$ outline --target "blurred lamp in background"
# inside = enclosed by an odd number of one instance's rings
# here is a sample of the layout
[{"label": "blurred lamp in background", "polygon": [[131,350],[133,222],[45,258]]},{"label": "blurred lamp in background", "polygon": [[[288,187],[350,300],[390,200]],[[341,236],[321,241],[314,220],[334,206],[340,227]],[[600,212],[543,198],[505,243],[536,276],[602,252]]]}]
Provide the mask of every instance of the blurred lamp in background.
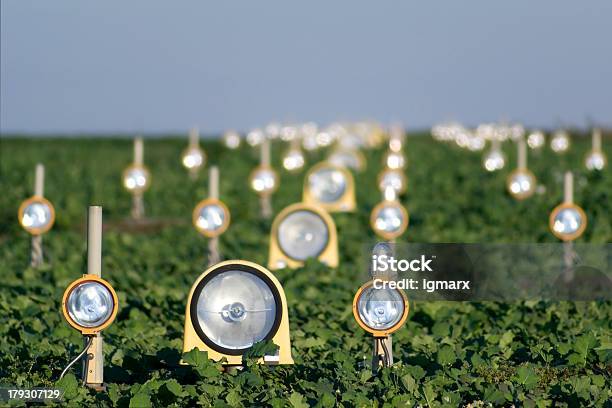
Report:
[{"label": "blurred lamp in background", "polygon": [[592,135],[592,148],[587,154],[585,158],[585,164],[586,168],[590,171],[601,171],[606,167],[607,163],[607,159],[602,149],[602,135],[600,129],[594,129]]},{"label": "blurred lamp in background", "polygon": [[226,131],[223,136],[223,141],[226,147],[233,150],[239,148],[241,143],[241,138],[239,133],[235,131],[232,130]]},{"label": "blurred lamp in background", "polygon": [[242,355],[256,343],[265,340],[270,340],[279,347],[277,355],[264,356],[260,362],[266,364],[292,364],[287,303],[282,286],[273,274],[261,266],[254,263],[240,260],[233,260],[219,263],[209,268],[195,281],[188,296],[185,321],[185,330],[183,352],[188,352],[195,348],[208,352],[208,357],[216,361],[226,358],[225,365],[234,366],[242,365]]},{"label": "blurred lamp in background", "polygon": [[517,168],[507,177],[507,189],[511,196],[518,200],[522,200],[530,197],[535,192],[536,186],[536,179],[534,175],[527,167],[527,148],[524,139],[520,138],[517,142],[518,158],[518,163]]},{"label": "blurred lamp in background", "polygon": [[197,128],[193,128],[190,132],[189,137],[189,144],[182,155],[182,164],[189,172],[192,179],[197,178],[198,173],[201,168],[204,167],[206,160],[206,155],[199,145],[199,132]]},{"label": "blurred lamp in background", "polygon": [[336,226],[330,215],[322,208],[313,205],[298,203],[287,207],[278,214],[274,220],[271,233],[268,267],[273,270],[287,267],[292,268],[300,267],[309,258],[315,258],[332,268],[338,267],[338,250]]},{"label": "blurred lamp in background", "polygon": [[310,169],[306,175],[303,192],[303,203],[318,205],[329,212],[343,212],[354,211],[356,206],[354,182],[352,174],[346,169],[332,164],[328,162],[321,162]]},{"label": "blurred lamp in background", "polygon": [[380,237],[389,241],[394,240],[403,234],[407,229],[409,221],[409,215],[406,209],[396,200],[383,200],[374,207],[370,216],[370,225],[374,232]]},{"label": "blurred lamp in background", "polygon": [[552,150],[556,153],[565,153],[569,149],[570,145],[570,137],[568,133],[564,130],[557,130],[553,135],[550,141],[550,146]]}]

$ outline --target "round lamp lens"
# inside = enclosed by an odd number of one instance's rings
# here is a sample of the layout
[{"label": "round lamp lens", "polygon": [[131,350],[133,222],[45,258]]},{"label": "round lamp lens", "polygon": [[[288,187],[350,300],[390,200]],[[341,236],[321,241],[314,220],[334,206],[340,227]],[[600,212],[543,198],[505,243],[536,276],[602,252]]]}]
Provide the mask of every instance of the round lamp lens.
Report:
[{"label": "round lamp lens", "polygon": [[342,197],[346,190],[347,186],[347,181],[343,172],[337,169],[331,168],[323,168],[309,175],[308,183],[310,191],[317,200],[324,203],[332,203],[337,201]]},{"label": "round lamp lens", "polygon": [[256,169],[251,178],[251,186],[254,191],[258,193],[269,193],[273,192],[276,186],[277,182],[277,178],[276,174],[272,169],[268,168],[260,168]]},{"label": "round lamp lens", "polygon": [[551,140],[550,145],[552,150],[557,153],[562,153],[568,150],[570,143],[569,135],[565,132],[557,132]]},{"label": "round lamp lens", "polygon": [[399,207],[389,205],[391,206],[384,206],[377,210],[374,221],[374,226],[376,230],[391,234],[396,233],[401,230],[405,222],[404,215]]},{"label": "round lamp lens", "polygon": [[24,208],[21,223],[26,229],[43,229],[49,225],[52,221],[52,210],[48,204],[44,202],[34,201]]},{"label": "round lamp lens", "polygon": [[514,195],[519,197],[526,196],[530,195],[534,190],[535,186],[535,179],[530,173],[526,172],[515,172],[510,178],[508,186],[510,192]]},{"label": "round lamp lens", "polygon": [[385,192],[390,188],[397,192],[403,192],[406,188],[405,184],[405,180],[402,173],[392,170],[386,170],[380,177],[379,184],[379,188],[381,192]]},{"label": "round lamp lens", "polygon": [[280,223],[278,229],[278,240],[281,250],[289,257],[296,260],[303,261],[308,258],[315,257],[321,254],[327,245],[329,240],[329,233],[327,225],[321,217],[310,211],[304,210],[300,210],[291,213],[284,218]]},{"label": "round lamp lens", "polygon": [[359,298],[357,306],[360,319],[365,325],[374,330],[386,330],[391,328],[397,324],[402,319],[405,308],[404,299],[397,289],[380,288],[376,290],[372,285],[363,290]]},{"label": "round lamp lens", "polygon": [[90,281],[82,283],[74,288],[69,295],[67,301],[67,307],[68,313],[72,320],[82,327],[91,328],[100,326],[106,322],[111,317],[114,307],[113,296],[107,287],[97,282]]},{"label": "round lamp lens", "polygon": [[305,164],[305,160],[303,154],[298,150],[290,150],[283,159],[283,165],[286,170],[291,171],[298,170],[302,168]]},{"label": "round lamp lens", "polygon": [[182,160],[183,165],[188,169],[196,169],[202,166],[204,162],[204,157],[203,153],[201,149],[197,147],[189,147],[183,155]]},{"label": "round lamp lens", "polygon": [[218,274],[208,281],[202,289],[197,300],[196,308],[197,312],[197,324],[206,337],[217,346],[225,349],[236,350],[249,348],[255,343],[268,338],[274,327],[277,313],[280,303],[275,297],[269,285],[262,279],[255,274],[238,270],[229,270]]},{"label": "round lamp lens", "polygon": [[213,204],[203,206],[199,211],[196,220],[196,226],[200,229],[207,231],[214,232],[220,229],[224,226],[225,218],[225,213],[222,207],[218,205]]},{"label": "round lamp lens", "polygon": [[125,172],[123,180],[124,185],[127,190],[137,192],[145,190],[148,185],[148,181],[149,175],[148,170],[143,167],[131,167]]},{"label": "round lamp lens", "polygon": [[492,150],[486,154],[483,161],[484,166],[487,171],[491,172],[499,170],[503,168],[505,164],[505,160],[504,156],[502,152],[498,150]]},{"label": "round lamp lens", "polygon": [[404,168],[405,164],[405,159],[403,155],[399,152],[395,152],[391,151],[387,155],[385,159],[386,166],[391,169],[400,169]]},{"label": "round lamp lens", "polygon": [[530,133],[527,139],[527,143],[530,148],[533,149],[538,149],[542,147],[544,145],[545,141],[545,134],[540,131],[537,131]]},{"label": "round lamp lens", "polygon": [[582,217],[579,211],[574,208],[564,208],[558,211],[553,220],[553,230],[557,233],[563,235],[568,235],[575,234],[580,228],[583,222]]},{"label": "round lamp lens", "polygon": [[599,171],[603,170],[606,165],[606,158],[602,152],[596,151],[591,151],[587,156],[585,160],[585,165],[588,170],[593,171]]},{"label": "round lamp lens", "polygon": [[231,131],[225,133],[224,138],[224,142],[226,147],[230,149],[236,149],[240,146],[241,140],[240,136],[237,132]]}]

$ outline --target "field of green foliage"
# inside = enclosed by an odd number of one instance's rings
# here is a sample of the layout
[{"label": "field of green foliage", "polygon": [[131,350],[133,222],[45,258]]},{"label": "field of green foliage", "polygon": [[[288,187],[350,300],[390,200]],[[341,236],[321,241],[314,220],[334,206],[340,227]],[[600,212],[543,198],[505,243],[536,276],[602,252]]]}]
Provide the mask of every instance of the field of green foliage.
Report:
[{"label": "field of green foliage", "polygon": [[[0,386],[61,386],[71,406],[273,406],[277,407],[336,406],[483,406],[612,406],[612,302],[414,302],[407,324],[392,337],[396,365],[373,376],[368,365],[373,342],[352,318],[351,305],[364,266],[359,262],[365,244],[375,240],[369,226],[369,212],[381,197],[375,187],[383,150],[367,151],[368,170],[356,176],[358,212],[334,215],[339,235],[340,267],[334,271],[312,260],[302,269],[276,271],[288,298],[294,366],[256,366],[247,358],[245,370],[224,374],[202,354],[192,353],[185,357],[191,366],[180,366],[186,299],[191,285],[206,266],[206,240],[192,228],[190,216],[195,203],[206,196],[206,175],[192,182],[179,162],[187,140],[174,138],[145,140],[145,161],[152,173],[152,187],[145,195],[146,216],[159,220],[164,227],[138,231],[126,229],[124,221],[130,214],[131,198],[120,186],[121,172],[131,162],[131,141],[126,139],[15,139],[0,139]],[[545,190],[522,203],[511,199],[505,191],[505,179],[512,165],[493,175],[482,170],[481,155],[434,141],[428,135],[409,137],[406,142],[408,193],[401,199],[411,214],[410,226],[399,242],[557,242],[548,229],[548,212],[562,200],[562,174],[567,168],[576,171],[575,199],[589,216],[589,226],[580,242],[605,243],[612,242],[612,170],[595,175],[584,172],[582,159],[590,144],[587,138],[574,138],[571,150],[563,157],[546,150],[530,154],[529,165]],[[85,272],[85,218],[88,204],[104,206],[103,276],[116,288],[121,306],[116,321],[104,332],[107,392],[97,394],[80,386],[78,368],[57,384],[60,371],[82,346],[80,335],[64,321],[59,308],[65,286]],[[244,259],[266,265],[270,223],[259,218],[257,197],[247,187],[248,174],[258,161],[256,152],[247,146],[232,152],[214,140],[202,143],[210,162],[221,167],[220,195],[232,212],[232,224],[220,241],[221,252],[226,259]],[[37,271],[29,267],[30,238],[17,223],[18,204],[32,193],[34,166],[39,161],[46,165],[45,195],[56,206],[56,226],[43,237],[46,264]],[[272,197],[275,211],[301,199],[303,175],[282,172],[280,190]],[[279,168],[280,154],[286,147],[275,143],[272,162]],[[307,155],[309,165],[325,157],[325,151]],[[514,148],[507,144],[506,153],[514,164]],[[612,140],[603,141],[610,159]]]}]

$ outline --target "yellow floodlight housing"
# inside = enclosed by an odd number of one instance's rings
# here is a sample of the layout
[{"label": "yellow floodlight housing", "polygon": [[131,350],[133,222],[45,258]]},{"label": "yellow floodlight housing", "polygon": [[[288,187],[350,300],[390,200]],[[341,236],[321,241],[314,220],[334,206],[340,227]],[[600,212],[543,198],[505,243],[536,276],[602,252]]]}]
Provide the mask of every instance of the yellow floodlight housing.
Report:
[{"label": "yellow floodlight housing", "polygon": [[270,340],[279,347],[277,355],[265,356],[259,362],[265,364],[293,364],[291,353],[287,302],[282,286],[275,276],[265,268],[255,263],[242,260],[229,260],[213,265],[198,277],[191,288],[187,301],[183,352],[188,352],[195,348],[207,352],[210,359],[217,361],[225,359],[225,365],[241,365],[243,354],[259,341]]},{"label": "yellow floodlight housing", "polygon": [[284,208],[274,219],[271,233],[268,266],[271,270],[279,269],[284,267],[295,268],[302,266],[306,259],[313,257],[333,268],[338,266],[338,244],[336,226],[331,216],[322,208],[314,205],[302,203],[296,203]]},{"label": "yellow floodlight housing", "polygon": [[337,166],[325,161],[317,164],[310,169],[307,174],[305,179],[303,191],[303,202],[309,204],[320,206],[329,212],[350,212],[355,210],[356,206],[354,180],[351,172],[345,168]]}]

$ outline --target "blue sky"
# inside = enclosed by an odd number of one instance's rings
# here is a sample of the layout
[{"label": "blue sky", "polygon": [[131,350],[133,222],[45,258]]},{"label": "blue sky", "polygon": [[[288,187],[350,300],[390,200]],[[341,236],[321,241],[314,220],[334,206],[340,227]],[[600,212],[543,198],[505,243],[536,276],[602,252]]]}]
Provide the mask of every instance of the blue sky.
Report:
[{"label": "blue sky", "polygon": [[293,2],[277,0],[252,2],[156,1],[105,2],[1,0],[1,36],[0,129],[4,132],[150,132],[183,131],[196,124],[205,134],[232,128],[244,130],[273,121],[317,121],[371,119],[402,122],[409,128],[426,128],[439,121],[454,119],[470,124],[503,119],[523,122],[528,125],[551,127],[561,125],[586,126],[589,120],[612,127],[612,1],[533,1],[493,2],[323,1]]}]

